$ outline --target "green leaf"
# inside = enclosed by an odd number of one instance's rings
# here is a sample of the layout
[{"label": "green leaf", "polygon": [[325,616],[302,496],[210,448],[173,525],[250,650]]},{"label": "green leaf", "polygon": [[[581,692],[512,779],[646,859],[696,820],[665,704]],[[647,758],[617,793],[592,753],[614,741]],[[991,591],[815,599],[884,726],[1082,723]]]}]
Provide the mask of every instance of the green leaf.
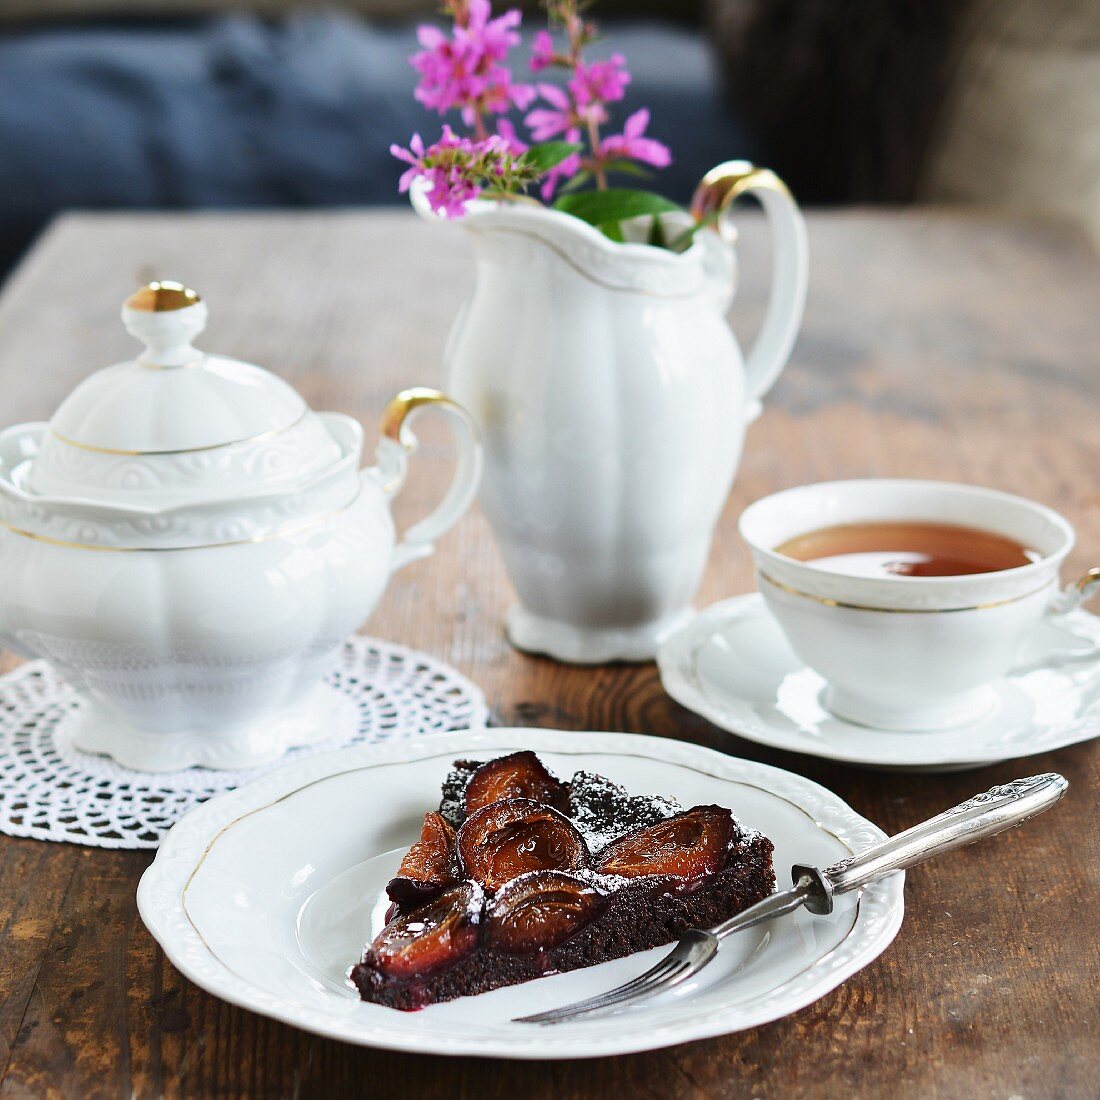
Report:
[{"label": "green leaf", "polygon": [[586,170],[582,170],[564,183],[559,189],[559,194],[564,194],[569,192],[576,191],[585,186],[592,179],[592,174]]},{"label": "green leaf", "polygon": [[543,173],[554,167],[572,155],[580,151],[582,147],[579,143],[564,141],[551,141],[533,145],[519,158],[519,164],[534,168],[538,173]]},{"label": "green leaf", "polygon": [[596,227],[609,239],[618,243],[624,243],[625,239],[623,233],[620,223],[616,221],[602,224]]},{"label": "green leaf", "polygon": [[668,242],[660,216],[654,215],[651,221],[647,243],[653,246],[663,248],[668,248]]},{"label": "green leaf", "polygon": [[717,222],[723,212],[719,210],[711,212],[691,226],[683,230],[672,239],[667,246],[672,252],[683,252],[690,245],[696,233],[702,229],[712,226]]},{"label": "green leaf", "polygon": [[607,189],[571,194],[563,194],[553,204],[554,208],[577,217],[597,227],[635,217],[673,212],[682,209],[674,203],[652,192],[627,189]]},{"label": "green leaf", "polygon": [[619,159],[607,163],[604,167],[608,173],[617,173],[643,179],[651,178],[654,174],[640,165],[636,162],[624,159]]}]

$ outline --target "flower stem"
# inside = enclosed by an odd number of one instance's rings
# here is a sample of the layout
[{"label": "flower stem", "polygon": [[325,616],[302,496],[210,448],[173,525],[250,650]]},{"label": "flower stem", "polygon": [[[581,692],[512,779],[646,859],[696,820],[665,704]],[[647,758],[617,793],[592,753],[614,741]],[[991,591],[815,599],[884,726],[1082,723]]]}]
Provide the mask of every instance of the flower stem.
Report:
[{"label": "flower stem", "polygon": [[588,117],[588,137],[591,150],[591,166],[598,190],[607,190],[607,179],[605,169],[599,158],[599,151],[600,141],[598,124],[594,118]]}]

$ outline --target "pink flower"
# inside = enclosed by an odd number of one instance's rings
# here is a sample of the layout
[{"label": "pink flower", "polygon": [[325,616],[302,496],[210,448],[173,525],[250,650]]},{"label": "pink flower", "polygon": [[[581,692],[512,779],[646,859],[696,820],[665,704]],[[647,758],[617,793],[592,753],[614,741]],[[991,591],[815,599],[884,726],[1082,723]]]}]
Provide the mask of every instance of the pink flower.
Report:
[{"label": "pink flower", "polygon": [[421,25],[417,31],[418,40],[425,49],[410,58],[410,63],[421,75],[421,79],[415,91],[415,97],[428,108],[444,113],[460,101],[474,60],[457,43],[452,43],[440,29],[430,25]]},{"label": "pink flower", "polygon": [[400,191],[406,191],[418,177],[426,182],[426,197],[431,208],[449,218],[462,216],[469,201],[478,198],[486,188],[493,194],[512,192],[534,181],[535,170],[518,159],[527,148],[518,138],[508,120],[503,119],[498,122],[500,132],[477,141],[456,134],[445,124],[440,139],[426,149],[418,133],[411,139],[409,148],[391,145],[391,154],[410,166],[401,176]]},{"label": "pink flower", "polygon": [[[582,160],[579,153],[575,153],[560,162],[548,170],[542,178],[540,186],[540,193],[544,201],[549,203],[560,180],[572,178],[582,168]],[[570,128],[563,134],[563,139],[570,142],[579,143],[581,138],[580,129]]]},{"label": "pink flower", "polygon": [[523,122],[532,130],[532,138],[537,142],[546,141],[567,130],[577,126],[578,122],[569,95],[561,88],[555,85],[541,83],[536,86],[539,96],[551,105],[551,109],[539,108],[528,113]]},{"label": "pink flower", "polygon": [[440,212],[447,218],[456,218],[464,215],[467,202],[477,198],[481,192],[481,188],[466,178],[458,167],[449,169],[435,168],[427,170],[426,177],[431,186],[427,193],[427,199],[433,210]]},{"label": "pink flower", "polygon": [[481,112],[503,113],[514,106],[524,110],[534,100],[535,92],[529,85],[513,84],[510,70],[502,64],[511,48],[519,42],[520,11],[513,9],[492,20],[489,0],[470,0],[463,22],[456,22],[452,39],[434,25],[421,25],[416,33],[423,49],[410,58],[410,64],[422,76],[414,95],[423,105],[442,114],[456,107],[461,108],[467,125],[473,125]]},{"label": "pink flower", "polygon": [[[407,166],[400,176],[400,191],[407,191],[418,178],[431,208],[449,218],[461,216],[471,199],[505,200],[539,183],[543,199],[550,202],[561,181],[582,175],[605,188],[608,170],[628,160],[663,168],[672,161],[666,145],[646,135],[650,112],[643,108],[628,117],[621,133],[607,136],[600,134],[609,118],[608,106],[624,99],[631,77],[621,54],[588,64],[581,53],[597,37],[597,28],[580,17],[581,0],[548,0],[551,30],[538,30],[531,43],[530,68],[536,73],[553,66],[568,68],[565,85],[515,83],[507,59],[519,40],[520,12],[513,8],[494,18],[490,0],[441,0],[453,23],[446,29],[424,24],[417,31],[420,48],[409,60],[419,75],[415,96],[423,105],[442,114],[458,110],[472,137],[462,137],[445,124],[440,138],[427,149],[419,134],[413,134],[408,147],[391,145],[391,153]],[[530,142],[544,142],[558,139],[574,143],[579,150],[544,172],[524,157]],[[531,136],[524,141],[508,116],[514,108],[522,114]],[[555,50],[555,33],[564,35],[565,45]]]},{"label": "pink flower", "polygon": [[[504,114],[514,107],[524,111],[532,102],[536,96],[535,88],[525,84],[513,84],[509,70],[496,66],[488,72],[477,96],[477,104],[481,109],[494,114]],[[473,108],[465,107],[462,112],[467,125],[473,125]]]},{"label": "pink flower", "polygon": [[587,64],[582,61],[578,62],[568,86],[578,107],[582,109],[590,104],[614,102],[622,99],[632,78],[625,68],[625,59],[618,53],[607,60]]},{"label": "pink flower", "polygon": [[470,0],[466,25],[455,26],[455,42],[463,41],[468,42],[471,48],[490,61],[501,62],[505,60],[510,49],[519,43],[520,37],[516,30],[522,20],[519,9],[510,9],[495,19],[491,19],[491,0]]},{"label": "pink flower", "polygon": [[495,127],[497,134],[506,144],[507,151],[514,156],[520,156],[528,150],[529,145],[520,139],[513,123],[508,118],[499,118]]},{"label": "pink flower", "polygon": [[407,192],[415,178],[422,173],[425,151],[421,136],[415,132],[410,141],[410,147],[407,149],[396,144],[391,144],[390,152],[394,157],[407,163],[412,166],[401,175],[399,183],[399,193]]},{"label": "pink flower", "polygon": [[671,162],[670,150],[662,143],[654,139],[643,136],[649,122],[649,111],[643,108],[630,116],[626,121],[623,134],[607,136],[601,141],[597,156],[603,162],[616,159],[628,159],[642,162],[658,168],[667,167]]},{"label": "pink flower", "polygon": [[531,70],[536,72],[544,70],[553,63],[555,53],[553,39],[549,31],[540,29],[536,34],[532,43],[529,63]]},{"label": "pink flower", "polygon": [[442,135],[437,142],[425,149],[419,134],[414,134],[407,149],[393,144],[390,149],[392,155],[411,166],[402,174],[399,186],[401,192],[407,191],[417,177],[423,177],[428,184],[427,198],[432,208],[449,218],[461,216],[468,201],[478,197],[482,190],[470,177],[468,169],[477,156],[498,150],[501,139],[495,137],[484,143],[475,143],[454,133],[449,126],[444,125]]},{"label": "pink flower", "polygon": [[546,203],[551,200],[558,184],[559,180],[572,178],[581,169],[581,158],[579,154],[574,154],[547,171],[541,180],[540,193],[542,198]]}]

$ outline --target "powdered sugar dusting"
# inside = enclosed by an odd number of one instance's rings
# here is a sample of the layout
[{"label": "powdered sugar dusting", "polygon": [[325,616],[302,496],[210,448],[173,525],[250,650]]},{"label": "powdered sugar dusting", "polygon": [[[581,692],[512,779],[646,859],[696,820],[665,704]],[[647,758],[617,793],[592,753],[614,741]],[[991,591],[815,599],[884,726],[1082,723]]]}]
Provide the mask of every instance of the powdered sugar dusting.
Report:
[{"label": "powdered sugar dusting", "polygon": [[650,826],[681,812],[681,807],[673,800],[657,796],[630,796],[621,786],[598,774],[579,770],[570,781],[570,819],[584,837],[593,854],[624,833]]},{"label": "powdered sugar dusting", "polygon": [[602,892],[609,893],[628,885],[632,880],[624,876],[604,873],[585,868],[581,868],[568,873],[586,884],[594,887]]},{"label": "powdered sugar dusting", "polygon": [[472,888],[467,901],[466,913],[469,920],[475,924],[480,923],[485,905],[485,895],[483,889],[476,881],[471,879],[469,883]]},{"label": "powdered sugar dusting", "polygon": [[[573,879],[606,895],[614,892],[629,884],[632,880],[624,876],[604,873],[587,868],[577,868],[566,871],[555,872],[563,877]],[[510,881],[503,889],[508,891],[530,879],[537,879],[547,872],[531,871],[520,874]],[[490,903],[490,910],[496,903],[495,901]]]}]

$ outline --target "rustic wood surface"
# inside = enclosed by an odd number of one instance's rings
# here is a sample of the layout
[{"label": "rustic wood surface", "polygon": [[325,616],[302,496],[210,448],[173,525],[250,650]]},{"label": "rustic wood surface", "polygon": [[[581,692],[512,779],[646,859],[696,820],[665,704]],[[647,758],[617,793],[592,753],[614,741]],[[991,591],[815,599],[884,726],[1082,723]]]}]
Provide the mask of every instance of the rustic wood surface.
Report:
[{"label": "rustic wood surface", "polygon": [[[368,629],[451,661],[485,688],[497,723],[657,733],[793,769],[829,786],[888,831],[895,831],[998,781],[1054,768],[1073,784],[1067,802],[1032,826],[911,872],[905,926],[884,956],[814,1005],[782,1021],[745,1033],[656,1052],[587,1062],[535,1064],[392,1054],[328,1042],[222,1003],[180,978],[148,935],[136,914],[133,892],[150,854],[100,851],[0,837],[0,1097],[376,1096],[507,1098],[618,1096],[673,1097],[1095,1097],[1100,1071],[1100,849],[1097,838],[1100,744],[961,774],[930,776],[874,773],[765,749],[722,732],[667,699],[652,665],[577,670],[515,653],[501,636],[510,590],[485,521],[476,511],[426,560],[396,575]],[[735,517],[748,502],[772,490],[830,476],[914,475],[965,480],[1030,494],[1065,512],[1081,533],[1067,570],[1072,576],[1100,558],[1100,269],[1096,254],[1069,228],[953,212],[851,212],[811,216],[812,281],[807,317],[793,360],[749,434],[743,468],[718,530],[700,604],[751,588],[748,556],[735,535]],[[69,216],[55,223],[0,296],[0,423],[45,417],[83,374],[134,351],[117,321],[118,304],[135,284],[155,276],[179,278],[199,288],[213,308],[205,346],[268,365],[301,389],[314,407],[341,409],[373,425],[387,397],[407,383],[438,384],[441,343],[471,275],[462,233],[425,226],[404,213],[327,215]],[[766,247],[762,224],[749,217],[743,239],[745,277],[734,320],[750,331],[764,298]],[[446,471],[447,449],[432,438],[398,516],[423,511]]]}]

